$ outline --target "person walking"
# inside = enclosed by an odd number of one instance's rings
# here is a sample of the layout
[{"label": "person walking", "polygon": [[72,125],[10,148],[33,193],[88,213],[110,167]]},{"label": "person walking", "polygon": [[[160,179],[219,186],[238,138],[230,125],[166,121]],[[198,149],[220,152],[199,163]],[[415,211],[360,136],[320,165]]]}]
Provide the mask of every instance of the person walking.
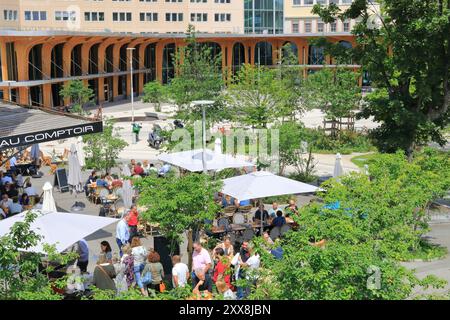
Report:
[{"label": "person walking", "polygon": [[89,249],[87,241],[84,239],[82,239],[78,241],[77,246],[78,244],[77,250],[79,257],[77,263],[77,265],[83,273],[87,272],[87,268],[89,261]]},{"label": "person walking", "polygon": [[195,288],[199,279],[196,274],[199,269],[202,269],[205,276],[207,280],[210,280],[209,272],[212,266],[212,261],[209,252],[201,246],[200,242],[194,242],[193,247],[194,251],[192,257],[192,284],[194,288]]},{"label": "person walking", "polygon": [[145,247],[141,243],[140,239],[137,237],[133,237],[131,243],[132,253],[131,253],[134,259],[134,275],[136,284],[139,288],[141,292],[144,296],[148,296],[148,292],[144,288],[144,286],[141,279],[141,275],[145,266],[145,262],[147,258],[148,253]]},{"label": "person walking", "polygon": [[164,290],[161,286],[163,282],[164,276],[164,270],[162,265],[160,262],[160,255],[155,251],[153,251],[149,253],[148,257],[148,261],[145,266],[143,271],[142,274],[146,274],[147,272],[151,272],[152,277],[152,281],[151,282],[148,286],[157,292],[164,292]]},{"label": "person walking", "polygon": [[129,218],[130,220],[129,215],[125,215],[119,222],[117,225],[116,230],[116,241],[119,248],[120,256],[121,257],[123,256],[122,247],[129,242],[130,238],[130,233],[128,224]]},{"label": "person walking", "polygon": [[132,205],[128,214],[129,216],[128,224],[130,232],[130,239],[134,239],[133,238],[138,236],[137,225],[138,227],[138,219],[139,213],[136,205]]}]

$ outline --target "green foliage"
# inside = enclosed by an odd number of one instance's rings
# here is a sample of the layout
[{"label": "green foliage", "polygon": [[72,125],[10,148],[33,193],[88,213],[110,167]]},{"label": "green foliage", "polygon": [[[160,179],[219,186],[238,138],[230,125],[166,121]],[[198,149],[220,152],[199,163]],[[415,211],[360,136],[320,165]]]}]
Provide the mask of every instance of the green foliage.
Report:
[{"label": "green foliage", "polygon": [[361,91],[357,81],[358,75],[354,71],[343,69],[339,69],[333,70],[325,68],[308,76],[303,85],[302,102],[308,109],[319,108],[325,113],[327,119],[333,120],[349,116],[353,110],[357,109],[359,103],[361,99]]},{"label": "green foliage", "polygon": [[155,111],[160,112],[161,110],[161,103],[164,101],[165,97],[165,87],[158,81],[153,81],[146,84],[145,83],[144,90],[144,94],[141,100],[145,103],[150,103],[154,104],[155,108]]},{"label": "green foliage", "polygon": [[327,8],[316,5],[312,12],[318,15],[327,23],[340,19],[359,19],[352,33],[356,36],[356,47],[345,52],[337,52],[337,46],[320,39],[328,54],[351,57],[369,73],[374,86],[379,89],[367,97],[367,102],[359,116],[366,118],[372,117],[382,124],[371,133],[378,148],[384,152],[394,152],[398,149],[403,149],[410,157],[416,147],[434,141],[441,144],[445,143],[441,130],[449,124],[450,72],[449,48],[450,44],[450,2],[446,0],[423,1],[419,0],[385,0],[379,1],[381,5],[381,22],[379,27],[374,27],[374,17],[372,1],[364,0],[355,0],[348,10],[342,11],[334,5]]},{"label": "green foliage", "polygon": [[266,128],[268,124],[274,121],[277,115],[280,104],[278,97],[281,87],[280,82],[276,77],[276,73],[264,66],[253,66],[245,63],[236,75],[233,83],[230,84],[225,95],[225,99],[229,108],[231,113],[236,121],[245,125],[251,126],[255,128]]},{"label": "green foliage", "polygon": [[310,245],[308,234],[310,229],[304,228],[302,232],[289,232],[281,243],[284,251],[282,260],[276,260],[269,254],[261,249],[263,267],[257,287],[253,289],[249,299],[283,299],[330,300],[341,300],[406,299],[412,292],[412,288],[416,285],[439,285],[443,283],[430,278],[419,280],[414,276],[412,271],[406,269],[391,259],[385,258],[377,249],[376,245],[370,241],[355,244],[344,240],[333,240],[328,242],[325,248],[320,248]]},{"label": "green foliage", "polygon": [[94,91],[90,88],[84,85],[83,80],[73,80],[75,81],[70,81],[63,86],[60,91],[59,95],[65,99],[70,99],[73,104],[72,111],[81,115],[85,114],[83,107],[84,104],[91,102],[94,96]]},{"label": "green foliage", "polygon": [[197,230],[204,225],[204,220],[213,220],[218,207],[214,201],[214,196],[221,188],[221,182],[214,180],[208,175],[194,173],[178,177],[168,177],[163,179],[155,177],[146,177],[135,182],[140,193],[139,204],[148,207],[147,211],[141,213],[140,218],[151,223],[157,223],[159,226],[159,231],[173,243],[181,243],[181,235],[187,230]]},{"label": "green foliage", "polygon": [[[175,76],[166,87],[167,95],[178,107],[177,117],[186,121],[191,121],[201,119],[201,108],[192,109],[190,105],[192,101],[201,100],[217,100],[224,85],[221,69],[221,54],[214,56],[210,47],[206,44],[199,43],[196,38],[196,31],[191,24],[187,31],[186,45],[180,48],[173,58],[175,69]],[[209,121],[220,120],[220,116],[224,116],[227,114],[221,114],[220,101],[213,106],[207,108],[208,117]]]},{"label": "green foliage", "polygon": [[294,166],[296,171],[297,178],[305,179],[303,181],[312,181],[314,174],[314,168],[316,163],[313,156],[312,157],[313,144],[308,144],[308,140],[310,140],[304,126],[295,122],[286,122],[274,127],[279,129],[279,145],[280,167],[280,173],[282,174],[287,166]]},{"label": "green foliage", "polygon": [[[28,211],[23,222],[16,222],[12,227],[10,232],[0,238],[0,299],[5,300],[13,299],[42,300],[59,300],[63,297],[54,292],[51,287],[54,286],[60,287],[64,283],[64,279],[59,283],[51,283],[48,277],[48,273],[54,270],[51,265],[45,266],[40,273],[36,272],[41,263],[41,254],[23,251],[35,246],[40,241],[41,237],[29,228],[37,216],[37,212]],[[56,252],[54,246],[44,245],[44,249],[50,261],[64,265],[75,258],[74,254],[61,255]]]},{"label": "green foliage", "polygon": [[309,139],[308,141],[313,144],[314,152],[321,153],[334,153],[349,154],[353,152],[367,152],[376,150],[372,144],[368,135],[348,130],[341,130],[337,136],[335,137],[328,135],[322,130],[311,129],[307,129]]},{"label": "green foliage", "polygon": [[117,161],[119,154],[128,144],[121,137],[119,132],[122,128],[114,128],[114,120],[110,119],[106,119],[103,126],[103,132],[83,136],[84,148],[86,155],[86,167],[98,170],[103,170],[106,172],[117,165]]}]

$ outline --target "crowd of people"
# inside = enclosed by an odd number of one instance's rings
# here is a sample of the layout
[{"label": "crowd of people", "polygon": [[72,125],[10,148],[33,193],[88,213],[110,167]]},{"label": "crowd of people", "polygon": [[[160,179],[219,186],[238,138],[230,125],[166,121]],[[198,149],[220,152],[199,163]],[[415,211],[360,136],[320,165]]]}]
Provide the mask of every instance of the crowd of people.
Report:
[{"label": "crowd of people", "polygon": [[40,203],[41,199],[32,185],[31,179],[27,176],[26,180],[20,173],[17,174],[13,171],[6,172],[0,171],[0,192],[1,196],[0,207],[0,220],[16,215],[28,209],[41,207]]}]

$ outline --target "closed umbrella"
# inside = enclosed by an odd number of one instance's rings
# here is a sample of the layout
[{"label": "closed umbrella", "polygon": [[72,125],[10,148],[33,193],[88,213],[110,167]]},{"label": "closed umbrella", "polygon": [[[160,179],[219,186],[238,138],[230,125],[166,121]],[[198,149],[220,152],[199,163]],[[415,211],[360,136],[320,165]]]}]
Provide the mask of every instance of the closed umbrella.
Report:
[{"label": "closed umbrella", "polygon": [[336,154],[336,158],[335,165],[333,175],[334,178],[338,178],[338,177],[343,175],[344,173],[343,167],[342,164],[342,157],[339,152]]},{"label": "closed umbrella", "polygon": [[83,188],[82,186],[83,182],[81,171],[81,168],[78,156],[78,152],[75,144],[72,144],[70,150],[68,162],[68,184],[72,186],[72,188],[79,192],[81,192]]},{"label": "closed umbrella", "polygon": [[78,137],[77,139],[76,146],[78,156],[78,160],[81,167],[84,167],[85,165],[85,154],[83,148],[83,142],[82,137]]},{"label": "closed umbrella", "polygon": [[44,185],[43,188],[44,193],[43,196],[42,212],[47,213],[52,212],[56,212],[56,205],[53,197],[52,192],[53,187],[51,183],[47,181]]},{"label": "closed umbrella", "polygon": [[132,205],[133,190],[131,185],[131,181],[129,180],[125,180],[122,187],[122,194],[124,205],[125,208],[130,209]]},{"label": "closed umbrella", "polygon": [[216,138],[215,142],[214,153],[219,154],[223,153],[222,152],[222,142],[220,138]]},{"label": "closed umbrella", "polygon": [[30,155],[33,160],[39,159],[40,157],[40,151],[39,144],[33,144],[31,148]]}]

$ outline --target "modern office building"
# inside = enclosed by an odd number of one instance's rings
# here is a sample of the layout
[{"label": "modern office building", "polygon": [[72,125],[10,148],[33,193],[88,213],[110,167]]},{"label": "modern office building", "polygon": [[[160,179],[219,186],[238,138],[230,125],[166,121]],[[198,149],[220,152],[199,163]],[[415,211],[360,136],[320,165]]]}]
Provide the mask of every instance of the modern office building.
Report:
[{"label": "modern office building", "polygon": [[[116,101],[130,96],[130,60],[133,60],[133,69],[134,95],[142,94],[145,82],[157,80],[167,83],[174,75],[173,54],[177,49],[185,44],[185,34],[136,34],[73,32],[61,31],[26,31],[0,30],[0,97],[25,105],[33,105],[47,107],[67,105],[70,101],[63,101],[59,94],[61,87],[70,80],[81,80],[94,90],[96,103]],[[309,40],[319,34],[301,35],[239,34],[197,34],[198,41],[210,46],[216,54],[222,54],[222,69],[227,77],[237,71],[243,63],[266,65],[276,65],[282,53],[282,48],[287,42],[293,46],[298,57],[298,64],[305,66],[305,72],[331,66],[334,62],[328,57],[320,56],[320,49],[310,45]],[[354,43],[354,36],[344,33],[320,34],[335,42]],[[346,66],[356,70],[360,66]]]},{"label": "modern office building", "polygon": [[300,34],[323,33],[350,33],[355,24],[354,20],[341,21],[339,20],[331,24],[326,24],[317,16],[311,13],[313,6],[317,4],[326,5],[333,3],[337,4],[343,10],[347,9],[354,0],[284,0],[284,10],[285,20],[284,33]]},{"label": "modern office building", "polygon": [[245,33],[258,34],[279,34],[283,33],[284,19],[284,0],[244,0],[244,28]]},{"label": "modern office building", "polygon": [[52,30],[86,32],[152,33],[182,33],[186,31],[189,24],[193,24],[198,32],[213,33],[244,33],[243,0],[19,0],[1,0],[0,13],[0,29],[17,30],[25,31],[30,30],[48,31]]}]

